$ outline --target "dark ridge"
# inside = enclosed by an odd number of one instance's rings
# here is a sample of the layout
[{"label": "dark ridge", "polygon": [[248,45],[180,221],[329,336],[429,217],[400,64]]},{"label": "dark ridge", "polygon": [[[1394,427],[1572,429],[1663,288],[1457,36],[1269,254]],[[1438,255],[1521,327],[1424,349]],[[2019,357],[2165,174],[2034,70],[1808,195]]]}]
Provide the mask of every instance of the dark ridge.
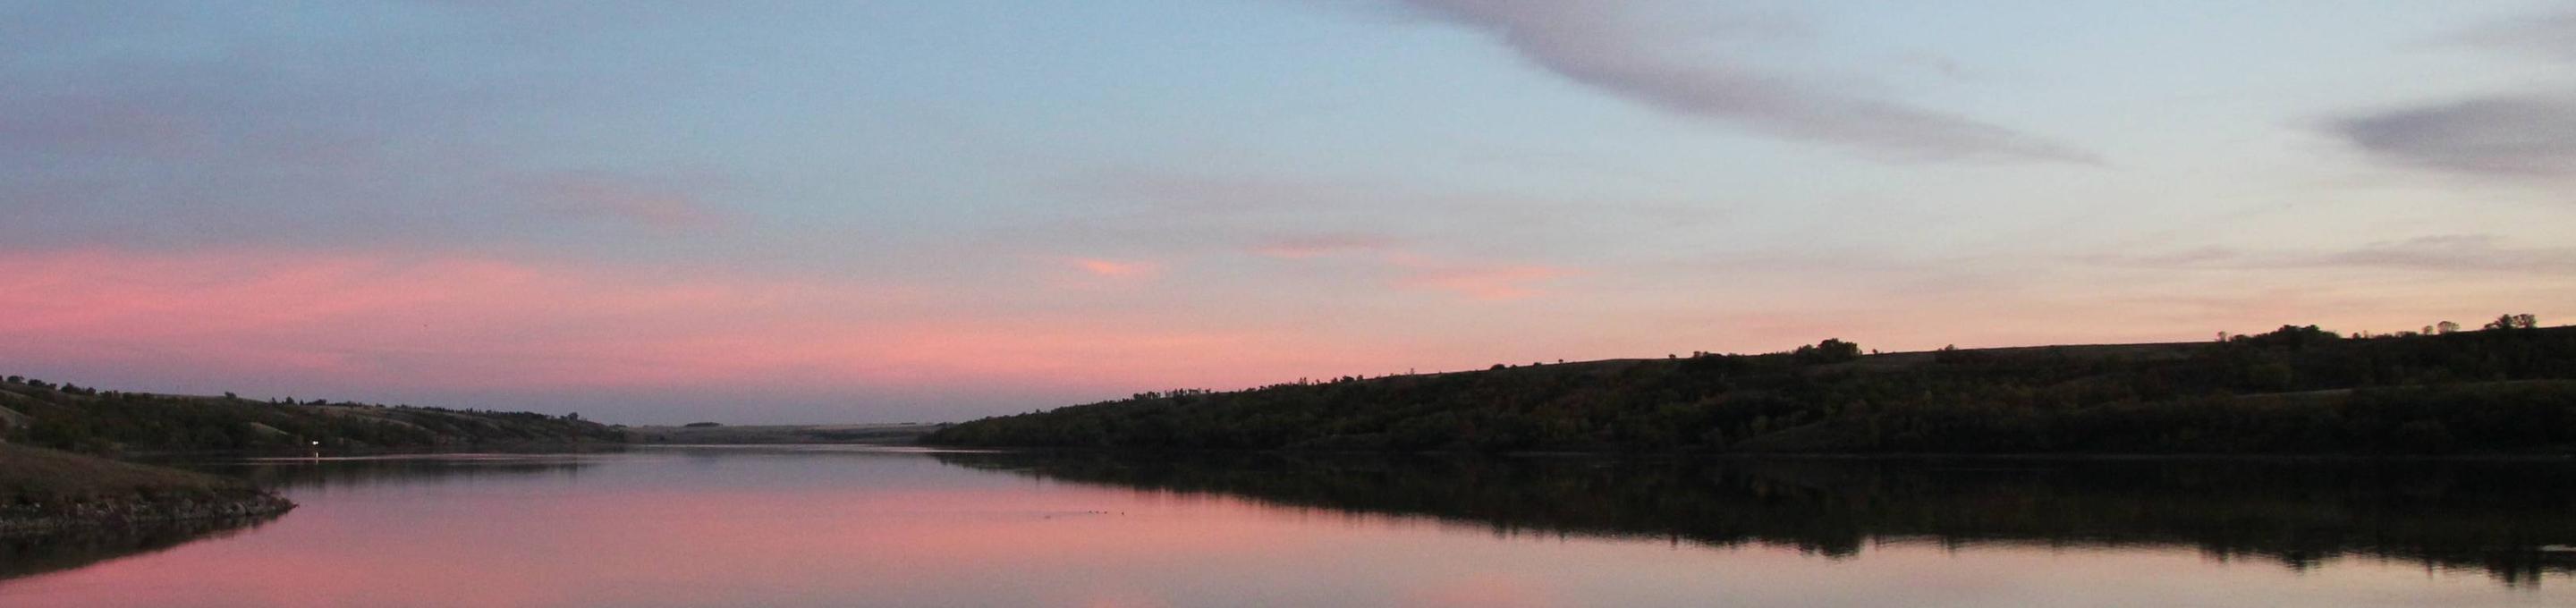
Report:
[{"label": "dark ridge", "polygon": [[148,452],[312,449],[345,450],[623,442],[623,434],[612,427],[579,419],[579,415],[556,416],[527,412],[505,412],[343,402],[245,399],[230,395],[200,396],[123,392],[10,376],[0,379],[0,440],[93,454]]},{"label": "dark ridge", "polygon": [[2215,342],[2006,348],[1863,355],[1858,345],[1833,339],[1790,352],[1496,367],[1485,371],[1308,381],[1230,392],[1183,390],[957,424],[925,436],[924,443],[954,446],[1192,450],[1930,453],[2199,454],[2564,454],[2576,452],[2576,329],[2506,326],[2481,331],[2349,338],[2308,325]]}]

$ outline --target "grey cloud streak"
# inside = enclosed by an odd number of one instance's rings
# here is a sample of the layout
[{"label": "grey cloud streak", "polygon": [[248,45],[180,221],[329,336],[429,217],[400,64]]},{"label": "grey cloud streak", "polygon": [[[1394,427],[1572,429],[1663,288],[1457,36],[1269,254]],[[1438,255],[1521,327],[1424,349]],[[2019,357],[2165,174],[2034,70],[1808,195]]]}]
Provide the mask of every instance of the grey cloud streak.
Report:
[{"label": "grey cloud streak", "polygon": [[1577,2],[1546,0],[1391,0],[1436,19],[1489,33],[1530,63],[1574,81],[1671,112],[1727,122],[1770,136],[1853,147],[1882,156],[1927,160],[2000,160],[2099,163],[2092,153],[2027,135],[2004,127],[1892,101],[1838,91],[1792,73],[1765,70],[1719,53],[1694,53],[1718,43],[1777,36],[1760,24],[1691,28],[1657,18],[1652,0],[1601,0]]},{"label": "grey cloud streak", "polygon": [[[2474,176],[2524,180],[2576,177],[2576,91],[2561,87],[2482,95],[2461,100],[2389,110],[2333,121],[2327,130],[2383,161]],[[2449,41],[2472,47],[2545,59],[2576,68],[2576,13],[2562,13],[2504,22],[2460,34]]]},{"label": "grey cloud streak", "polygon": [[2498,24],[2470,32],[2455,39],[2459,43],[2499,50],[2525,52],[2565,62],[2576,63],[2576,11]]},{"label": "grey cloud streak", "polygon": [[2086,261],[2102,265],[2148,268],[2206,269],[2321,268],[2382,268],[2444,272],[2473,271],[2520,272],[2554,275],[2576,274],[2576,248],[2560,247],[2523,248],[2506,246],[2494,235],[2470,234],[2428,236],[2395,241],[2376,242],[2345,250],[2256,252],[2222,248],[2210,248],[2162,254],[2134,254],[2091,256]]},{"label": "grey cloud streak", "polygon": [[2576,175],[2576,95],[2524,95],[2491,97],[2406,109],[2339,121],[2333,127],[2338,134],[2375,156],[2400,163],[2472,174],[2515,177],[2547,177]]}]

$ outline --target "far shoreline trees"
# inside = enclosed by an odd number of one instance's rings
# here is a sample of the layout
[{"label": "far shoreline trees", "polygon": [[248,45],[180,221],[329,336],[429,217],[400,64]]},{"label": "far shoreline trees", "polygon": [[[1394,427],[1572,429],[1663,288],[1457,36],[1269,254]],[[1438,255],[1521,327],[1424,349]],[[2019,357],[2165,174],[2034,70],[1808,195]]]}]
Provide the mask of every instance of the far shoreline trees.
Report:
[{"label": "far shoreline trees", "polygon": [[531,412],[502,412],[348,402],[243,399],[228,391],[220,397],[176,395],[101,390],[16,376],[0,377],[0,404],[24,416],[25,424],[0,425],[0,441],[92,454],[113,454],[142,451],[308,450],[317,445],[335,449],[401,448],[482,444],[551,444],[623,441],[623,435],[602,425],[581,420],[577,415],[557,416]]},{"label": "far shoreline trees", "polygon": [[2576,453],[2576,328],[2539,328],[2531,315],[2503,315],[2490,331],[2351,337],[2313,325],[2293,325],[2216,342],[1943,350],[1869,357],[1855,344],[1834,338],[1783,353],[1583,362],[1315,384],[1300,382],[1232,392],[1155,395],[980,420],[948,427],[924,439],[933,444],[1069,448],[1429,451],[2000,453],[2297,453],[2301,454]]}]

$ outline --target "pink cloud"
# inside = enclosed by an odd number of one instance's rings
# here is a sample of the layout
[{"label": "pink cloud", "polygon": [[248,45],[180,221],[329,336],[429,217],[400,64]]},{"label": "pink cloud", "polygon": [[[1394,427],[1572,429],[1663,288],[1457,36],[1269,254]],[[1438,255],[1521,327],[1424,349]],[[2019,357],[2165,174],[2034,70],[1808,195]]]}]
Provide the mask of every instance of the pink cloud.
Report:
[{"label": "pink cloud", "polygon": [[1096,276],[1116,278],[1147,278],[1159,274],[1161,269],[1160,265],[1152,262],[1124,261],[1090,258],[1071,258],[1065,262],[1080,271]]},{"label": "pink cloud", "polygon": [[1304,259],[1338,254],[1382,250],[1394,246],[1394,241],[1386,237],[1356,234],[1335,234],[1272,239],[1252,247],[1251,252],[1262,256],[1285,259]]},{"label": "pink cloud", "polygon": [[1549,265],[1437,258],[1399,250],[1388,250],[1367,259],[1394,274],[1391,284],[1399,288],[1441,291],[1478,300],[1496,301],[1528,298],[1544,293],[1539,284],[1552,280],[1578,274],[1570,269]]},{"label": "pink cloud", "polygon": [[674,231],[722,226],[729,219],[716,212],[695,192],[696,188],[661,180],[597,172],[583,171],[552,174],[524,180],[520,188],[540,200],[539,205],[549,211],[567,216],[624,221],[656,229]]},{"label": "pink cloud", "polygon": [[1575,274],[1567,269],[1540,265],[1507,265],[1459,267],[1426,269],[1398,279],[1397,284],[1406,287],[1445,291],[1480,300],[1507,300],[1531,297],[1544,292],[1534,284]]},{"label": "pink cloud", "polygon": [[1382,271],[1390,271],[1396,276],[1390,283],[1399,288],[1442,291],[1480,300],[1507,300],[1531,297],[1543,293],[1538,284],[1578,273],[1569,269],[1548,265],[1435,258],[1396,248],[1391,239],[1364,235],[1326,235],[1275,240],[1251,249],[1257,254],[1280,259],[1301,260],[1354,253],[1372,253],[1366,256],[1351,256]]},{"label": "pink cloud", "polygon": [[[468,256],[409,256],[258,250],[183,253],[89,250],[0,255],[0,341],[24,360],[165,378],[275,378],[302,385],[459,389],[623,389],[755,386],[824,393],[860,388],[1014,385],[1118,393],[1144,387],[1253,385],[1271,380],[1283,370],[1334,368],[1334,353],[1353,351],[1308,334],[1226,323],[1178,325],[1149,311],[1077,311],[960,305],[994,298],[997,292],[882,283],[838,277],[762,277],[677,269],[597,267]],[[1149,272],[1151,267],[1120,262],[1121,272]]]}]

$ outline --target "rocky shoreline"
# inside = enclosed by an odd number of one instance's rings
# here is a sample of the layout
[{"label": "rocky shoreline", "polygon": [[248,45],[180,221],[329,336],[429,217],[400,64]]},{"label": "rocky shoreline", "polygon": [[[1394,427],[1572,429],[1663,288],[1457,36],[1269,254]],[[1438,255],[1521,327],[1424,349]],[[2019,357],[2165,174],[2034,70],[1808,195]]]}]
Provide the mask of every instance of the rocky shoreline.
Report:
[{"label": "rocky shoreline", "polygon": [[78,530],[156,527],[182,522],[269,517],[291,510],[295,504],[244,480],[47,449],[0,443],[0,538],[39,536]]},{"label": "rocky shoreline", "polygon": [[100,528],[155,526],[187,521],[261,518],[282,514],[296,507],[292,501],[265,492],[251,491],[237,496],[202,498],[191,497],[166,500],[136,499],[89,501],[65,505],[18,505],[0,508],[0,538],[18,538]]}]

